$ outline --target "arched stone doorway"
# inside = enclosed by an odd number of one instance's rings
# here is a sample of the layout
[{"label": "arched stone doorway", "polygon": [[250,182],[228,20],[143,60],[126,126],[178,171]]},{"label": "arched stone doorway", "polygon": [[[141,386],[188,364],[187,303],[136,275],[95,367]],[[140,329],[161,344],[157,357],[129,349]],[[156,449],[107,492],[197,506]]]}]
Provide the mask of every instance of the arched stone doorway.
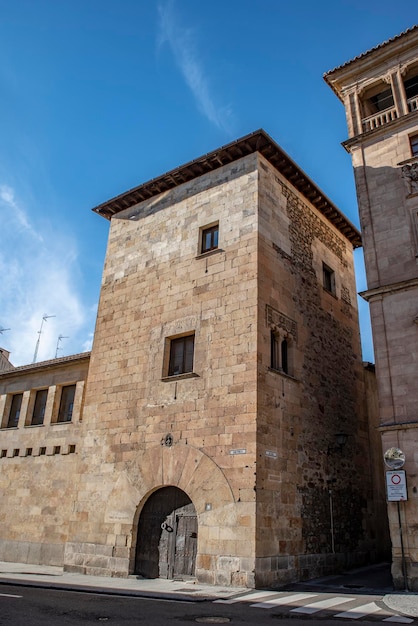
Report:
[{"label": "arched stone doorway", "polygon": [[176,487],[171,486],[159,489],[148,498],[141,512],[138,525],[135,559],[135,573],[148,578],[169,578],[194,576],[197,547],[197,516],[195,508],[192,502],[185,492]]}]

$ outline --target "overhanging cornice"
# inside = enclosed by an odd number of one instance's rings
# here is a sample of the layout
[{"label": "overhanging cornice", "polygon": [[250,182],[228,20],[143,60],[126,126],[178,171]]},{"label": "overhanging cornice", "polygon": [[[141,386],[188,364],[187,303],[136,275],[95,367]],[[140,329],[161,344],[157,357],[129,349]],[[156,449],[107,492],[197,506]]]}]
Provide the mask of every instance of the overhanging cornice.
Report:
[{"label": "overhanging cornice", "polygon": [[271,163],[276,170],[281,174],[319,211],[350,241],[354,248],[361,247],[361,234],[355,227],[304,172],[297,165],[273,140],[264,130],[258,130],[147,182],[95,207],[93,211],[109,220],[115,215],[137,204],[192,180],[256,152],[258,152]]}]

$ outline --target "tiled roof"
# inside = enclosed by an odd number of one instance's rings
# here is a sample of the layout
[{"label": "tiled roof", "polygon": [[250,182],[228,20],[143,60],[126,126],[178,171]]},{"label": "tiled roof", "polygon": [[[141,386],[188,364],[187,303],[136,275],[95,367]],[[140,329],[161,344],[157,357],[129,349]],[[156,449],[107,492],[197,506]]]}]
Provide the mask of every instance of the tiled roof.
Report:
[{"label": "tiled roof", "polygon": [[73,355],[66,356],[48,360],[20,366],[4,371],[0,372],[0,377],[17,374],[17,373],[22,372],[44,368],[46,368],[58,365],[69,363],[73,361],[81,360],[90,358],[90,352],[86,352]]},{"label": "tiled roof", "polygon": [[326,80],[326,77],[334,72],[346,67],[353,63],[378,50],[388,45],[410,33],[418,29],[418,25],[414,25],[401,33],[370,49],[364,52],[352,59],[339,66],[335,67],[334,69],[330,70],[323,75]]}]

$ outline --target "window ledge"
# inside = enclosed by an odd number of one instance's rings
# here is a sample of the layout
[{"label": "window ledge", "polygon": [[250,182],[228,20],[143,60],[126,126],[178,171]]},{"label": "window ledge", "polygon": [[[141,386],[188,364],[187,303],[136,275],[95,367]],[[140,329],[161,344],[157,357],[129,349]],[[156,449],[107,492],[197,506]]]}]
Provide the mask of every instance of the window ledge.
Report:
[{"label": "window ledge", "polygon": [[73,424],[73,421],[71,420],[67,420],[65,421],[61,421],[51,422],[50,425],[53,426],[60,426],[64,425]]},{"label": "window ledge", "polygon": [[16,430],[20,429],[18,428],[20,427],[16,426],[11,427],[5,426],[0,429],[0,430],[5,431]]},{"label": "window ledge", "polygon": [[188,372],[190,373],[186,373],[182,374],[163,377],[161,380],[163,382],[167,382],[180,380],[199,377],[199,375],[193,372]]},{"label": "window ledge", "polygon": [[277,374],[284,377],[294,381],[296,382],[300,382],[299,379],[298,379],[291,375],[281,370],[276,369],[271,367],[268,367],[268,371],[273,372],[271,373]]},{"label": "window ledge", "polygon": [[205,252],[199,254],[194,258],[199,259],[204,258],[209,256],[223,252],[224,252],[224,250],[220,248],[216,248],[216,249]]},{"label": "window ledge", "polygon": [[323,291],[330,295],[331,296],[336,300],[338,300],[336,293],[333,292],[329,290],[325,287],[323,287]]}]

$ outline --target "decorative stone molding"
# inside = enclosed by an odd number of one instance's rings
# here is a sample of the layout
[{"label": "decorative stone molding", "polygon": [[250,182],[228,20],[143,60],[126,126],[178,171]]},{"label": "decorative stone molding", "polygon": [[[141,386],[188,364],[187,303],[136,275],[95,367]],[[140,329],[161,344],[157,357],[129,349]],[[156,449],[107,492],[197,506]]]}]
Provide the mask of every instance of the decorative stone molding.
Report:
[{"label": "decorative stone molding", "polygon": [[276,329],[280,328],[288,333],[293,337],[296,342],[297,338],[297,326],[296,322],[289,317],[283,313],[267,305],[266,308],[266,317],[267,325],[272,328]]}]

